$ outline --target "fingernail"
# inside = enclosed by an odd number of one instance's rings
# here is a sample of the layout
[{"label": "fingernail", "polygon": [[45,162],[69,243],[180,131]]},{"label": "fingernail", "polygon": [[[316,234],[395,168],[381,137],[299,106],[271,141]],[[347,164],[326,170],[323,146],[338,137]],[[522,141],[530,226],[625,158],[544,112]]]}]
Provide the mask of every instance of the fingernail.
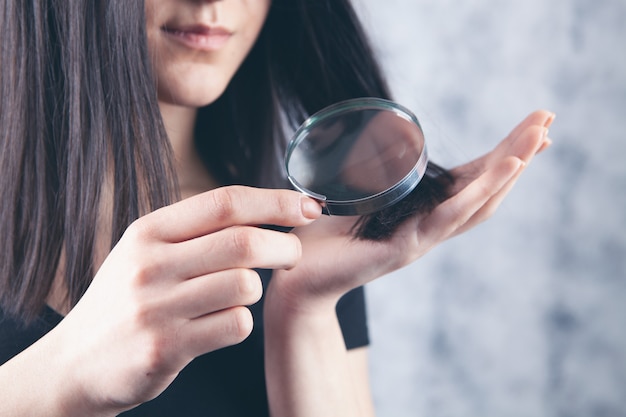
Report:
[{"label": "fingernail", "polygon": [[550,127],[554,120],[556,116],[556,114],[552,112],[551,113],[550,115],[544,124],[544,127],[548,128],[549,127]]},{"label": "fingernail", "polygon": [[301,207],[302,213],[306,218],[311,219],[317,219],[321,214],[321,207],[319,203],[312,199],[304,196],[301,200]]},{"label": "fingernail", "polygon": [[552,145],[553,141],[550,138],[546,137],[542,143],[539,148],[536,152],[536,154],[538,154],[542,152]]}]

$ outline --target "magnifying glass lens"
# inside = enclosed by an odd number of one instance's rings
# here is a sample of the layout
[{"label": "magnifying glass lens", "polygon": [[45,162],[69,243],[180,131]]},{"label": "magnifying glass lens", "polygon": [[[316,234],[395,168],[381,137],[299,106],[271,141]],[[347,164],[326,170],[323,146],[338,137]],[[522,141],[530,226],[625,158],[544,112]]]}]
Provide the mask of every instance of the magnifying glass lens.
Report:
[{"label": "magnifying glass lens", "polygon": [[372,213],[390,205],[402,198],[416,186],[424,172],[427,160],[424,137],[416,118],[409,111],[395,103],[380,99],[368,98],[347,101],[334,105],[315,114],[298,129],[288,149],[286,157],[286,167],[289,179],[295,187],[306,194],[325,202],[328,214],[351,215]]}]

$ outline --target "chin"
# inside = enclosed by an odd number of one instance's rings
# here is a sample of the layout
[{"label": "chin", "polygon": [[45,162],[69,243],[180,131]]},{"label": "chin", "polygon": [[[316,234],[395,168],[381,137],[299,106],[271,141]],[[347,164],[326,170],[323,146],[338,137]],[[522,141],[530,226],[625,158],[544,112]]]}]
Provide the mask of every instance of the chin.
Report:
[{"label": "chin", "polygon": [[199,108],[204,107],[213,103],[222,95],[226,88],[226,85],[222,86],[213,86],[210,88],[195,88],[185,89],[185,91],[159,91],[159,101],[173,105],[185,107]]},{"label": "chin", "polygon": [[206,106],[217,100],[225,91],[232,77],[222,74],[216,74],[215,71],[195,71],[185,73],[181,72],[175,77],[164,77],[158,88],[158,93],[159,101],[174,105],[198,108]]}]

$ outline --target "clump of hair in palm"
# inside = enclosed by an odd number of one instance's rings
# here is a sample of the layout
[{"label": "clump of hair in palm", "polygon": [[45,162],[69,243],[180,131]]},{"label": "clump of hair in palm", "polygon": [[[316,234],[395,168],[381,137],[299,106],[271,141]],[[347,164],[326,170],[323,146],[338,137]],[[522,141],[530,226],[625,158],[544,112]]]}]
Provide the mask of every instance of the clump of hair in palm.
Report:
[{"label": "clump of hair in palm", "polygon": [[438,205],[451,196],[454,178],[448,171],[433,163],[429,163],[424,176],[414,190],[401,200],[393,205],[375,213],[363,216],[355,223],[352,230],[353,236],[358,239],[380,241],[389,239],[401,224],[410,217],[428,214]]}]

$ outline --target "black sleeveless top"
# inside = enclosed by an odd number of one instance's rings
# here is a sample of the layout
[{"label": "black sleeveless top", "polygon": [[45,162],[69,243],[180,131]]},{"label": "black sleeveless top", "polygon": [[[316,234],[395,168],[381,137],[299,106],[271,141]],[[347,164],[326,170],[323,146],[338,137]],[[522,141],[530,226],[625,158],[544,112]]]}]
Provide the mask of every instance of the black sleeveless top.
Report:
[{"label": "black sleeveless top", "polygon": [[[152,417],[167,416],[203,417],[208,416],[249,417],[262,417],[269,416],[266,392],[264,368],[263,320],[262,315],[263,299],[250,308],[254,317],[254,329],[249,337],[242,343],[200,356],[183,369],[171,385],[160,396],[120,415],[129,417],[148,416]],[[4,363],[36,341],[60,322],[63,318],[51,308],[45,308],[38,318],[26,328],[8,317],[0,310],[0,364]],[[369,343],[366,318],[364,288],[357,288],[343,297],[337,305],[337,312],[347,349],[364,346]],[[270,278],[271,271],[259,271],[265,287]]]}]

